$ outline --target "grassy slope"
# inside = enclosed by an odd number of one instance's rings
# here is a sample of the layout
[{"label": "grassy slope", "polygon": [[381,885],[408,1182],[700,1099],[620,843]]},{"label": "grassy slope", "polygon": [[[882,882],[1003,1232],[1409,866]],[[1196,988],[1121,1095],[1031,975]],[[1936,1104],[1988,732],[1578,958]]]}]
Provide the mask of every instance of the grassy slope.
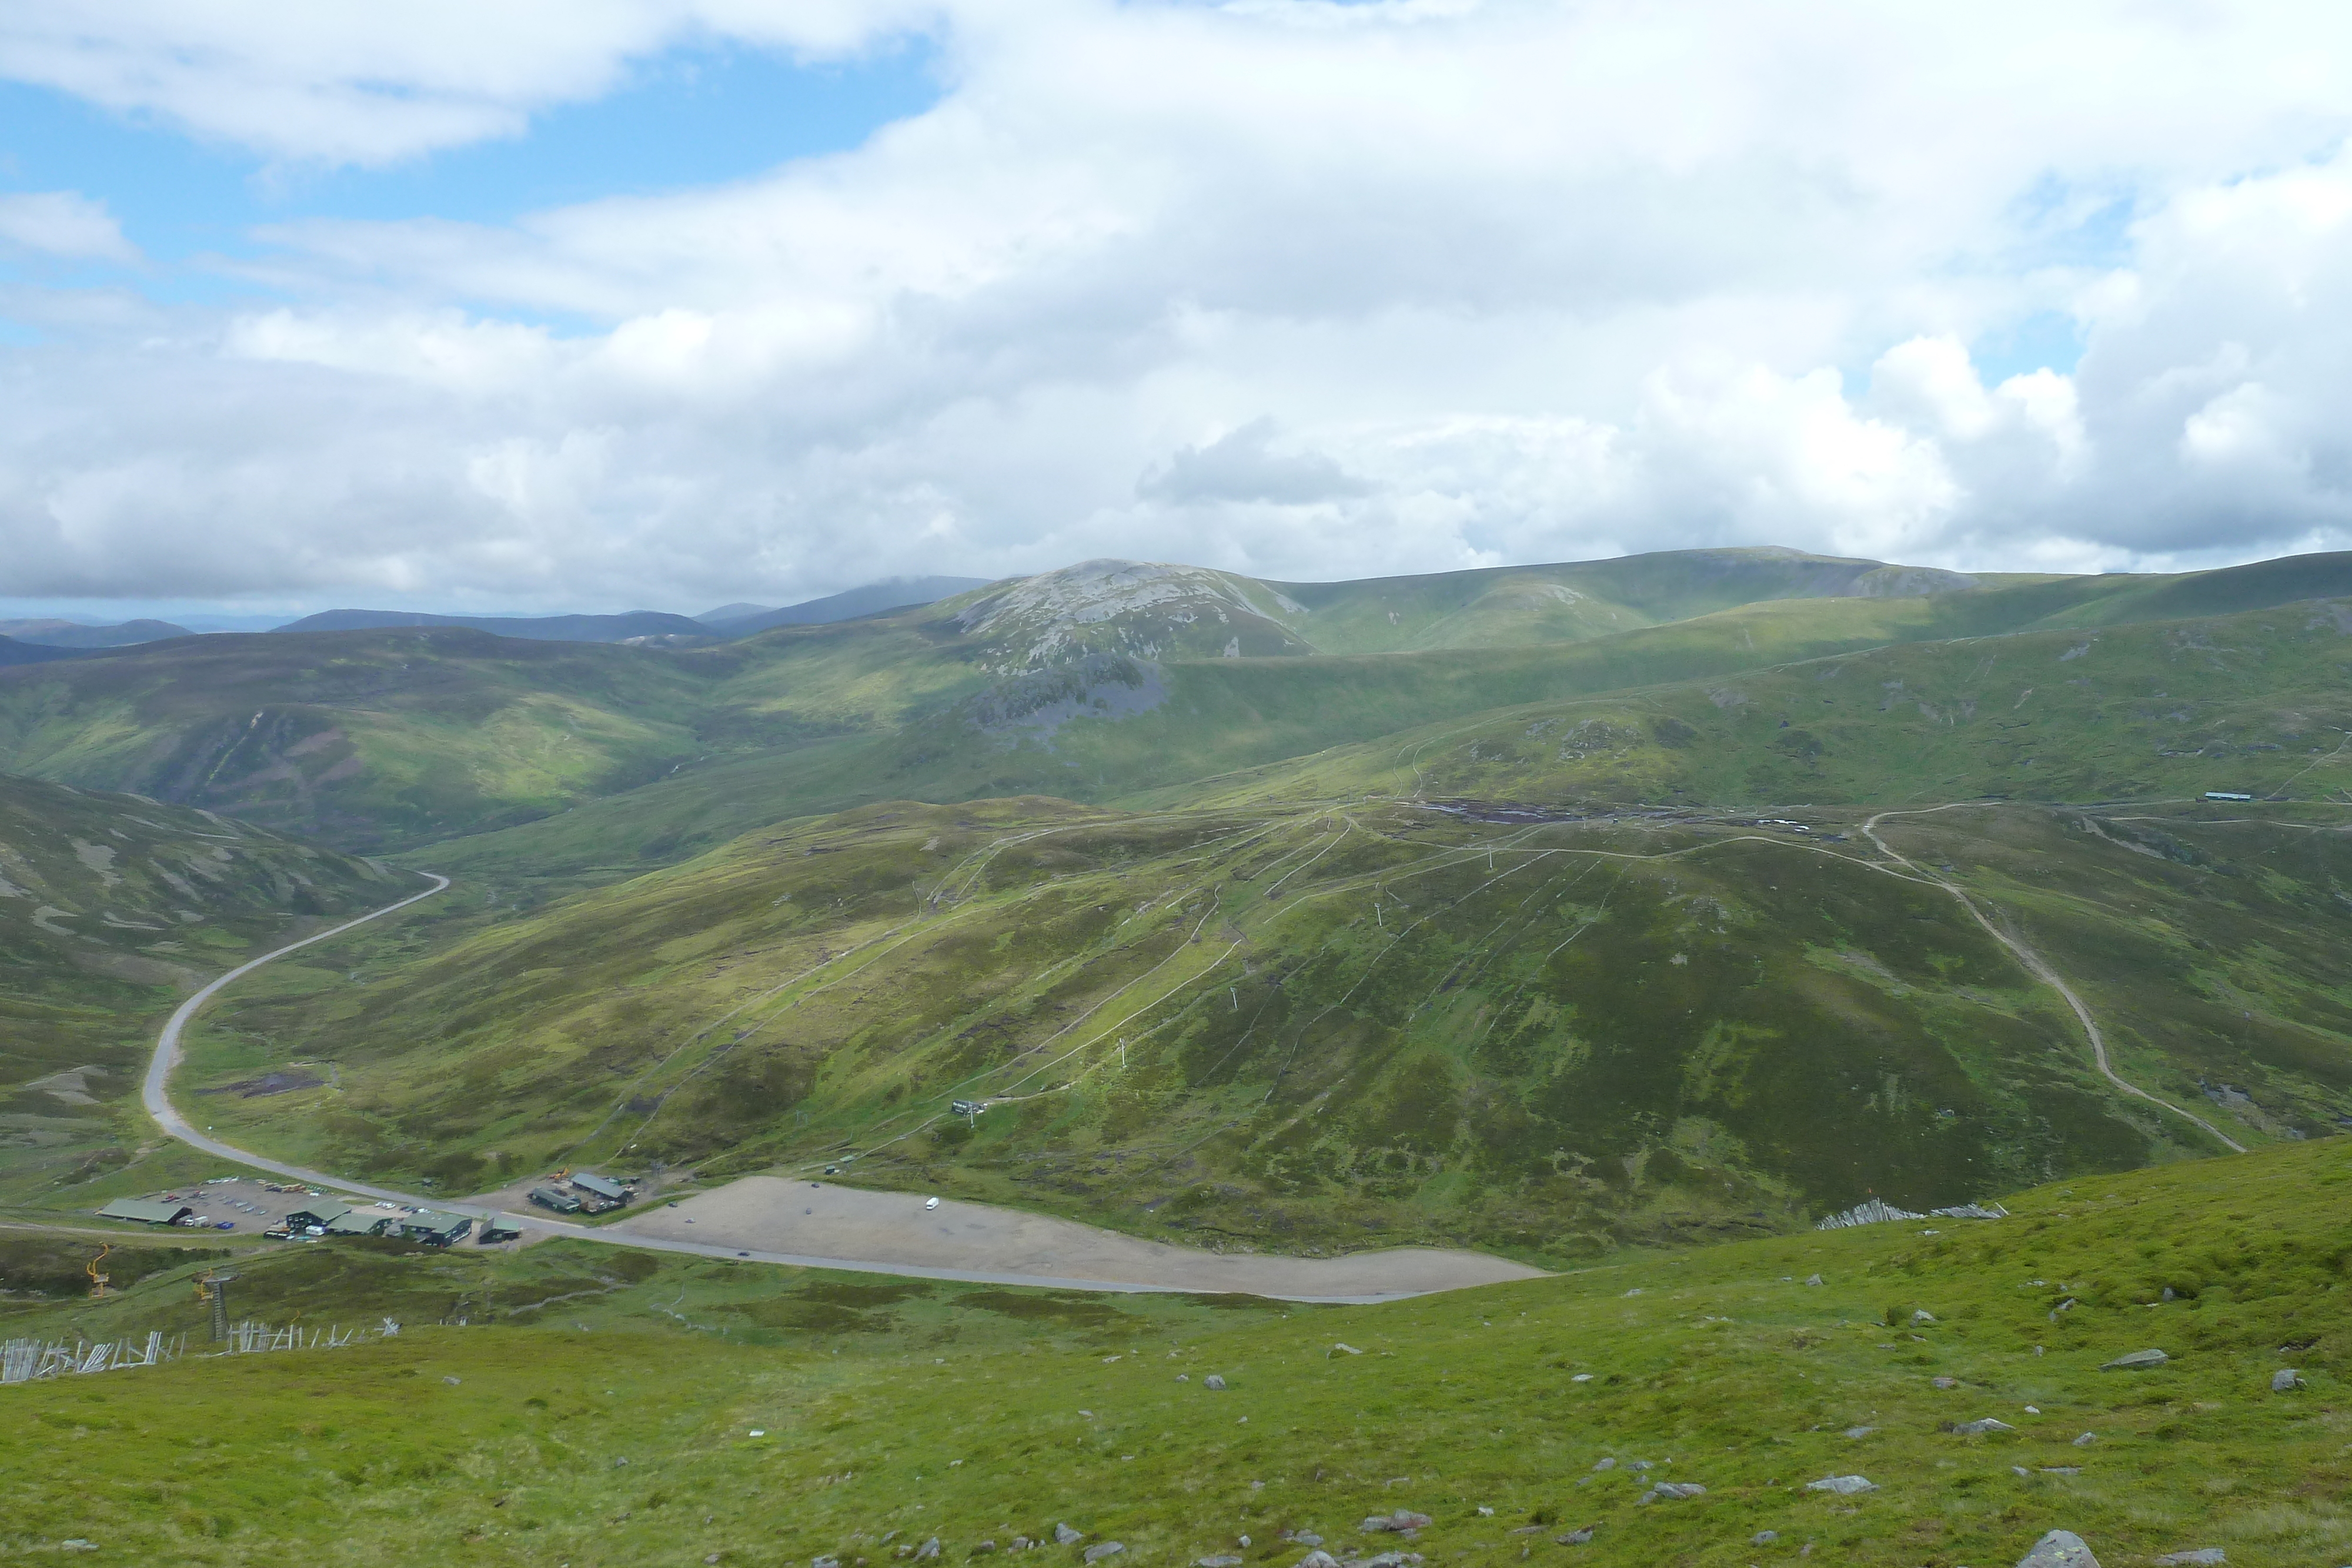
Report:
[{"label": "grassy slope", "polygon": [[[697,1163],[707,1176],[865,1149],[869,1180],[927,1183],[1156,1233],[1317,1248],[1417,1239],[1478,1242],[1557,1260],[1640,1237],[1754,1232],[1882,1192],[1916,1206],[1947,1203],[2070,1170],[2116,1169],[2212,1146],[2194,1127],[2119,1098],[2094,1075],[2073,1020],[1942,890],[1887,873],[1860,843],[1801,841],[1734,823],[1635,819],[1490,828],[1401,806],[1131,817],[1041,800],[937,808],[898,804],[755,835],[705,857],[365,971],[361,985],[289,961],[213,1012],[194,1047],[192,1085],[241,1078],[295,1056],[339,1064],[335,1088],[220,1106],[221,1126],[275,1154],[468,1186],[565,1160]],[[1888,826],[1902,845],[1945,863],[2074,977],[2105,1021],[2118,1061],[2149,1087],[2256,1140],[2327,1131],[2352,1109],[2352,1005],[2336,961],[2352,930],[2352,855],[2337,831],[1982,808]],[[1011,1095],[965,1142],[946,1100]]]},{"label": "grassy slope", "polygon": [[[323,1324],[396,1310],[411,1326],[372,1348],[212,1360],[0,1389],[0,1541],[27,1552],[78,1536],[124,1560],[191,1563],[670,1564],[895,1562],[898,1548],[937,1537],[948,1560],[1066,1521],[1139,1564],[1180,1564],[1213,1552],[1286,1568],[1305,1553],[1280,1532],[1313,1530],[1335,1551],[1400,1544],[1356,1528],[1366,1516],[1410,1507],[1434,1521],[1410,1547],[1437,1562],[1531,1559],[1608,1564],[2012,1563],[2048,1528],[2078,1531],[2109,1563],[2218,1545],[2239,1568],[2284,1568],[2352,1557],[2345,1439],[2346,1144],[2331,1142],[2050,1187],[2012,1199],[2010,1220],[1896,1225],[1628,1258],[1586,1273],[1378,1307],[1276,1310],[823,1277],[554,1246],[509,1260],[308,1248],[247,1268],[257,1317]],[[186,1322],[185,1269],[163,1270],[108,1307],[18,1307],[10,1333],[78,1322],[107,1334]],[[1859,1472],[1878,1489],[1852,1500],[1804,1491],[1804,1482]],[[2152,1345],[2173,1357],[2157,1372],[2101,1372],[2103,1362]],[[1637,1503],[1655,1478],[1704,1485],[1701,1498]],[[1945,1428],[1988,1416],[2017,1430],[1974,1437]],[[2268,1392],[2280,1366],[2302,1368],[2305,1389]],[[461,1311],[495,1326],[422,1326]],[[1589,1546],[1552,1544],[1571,1527],[1593,1529]]]},{"label": "grassy slope", "polygon": [[85,1183],[121,1165],[140,1133],[134,1123],[137,1076],[162,1017],[194,984],[330,916],[365,911],[415,885],[412,878],[233,821],[128,796],[90,793],[0,775],[0,1195],[8,1197],[52,1183]]},{"label": "grassy slope", "polygon": [[1471,715],[1225,781],[1223,798],[1320,798],[1369,791],[1531,800],[1685,800],[1720,805],[1944,800],[1984,795],[2066,800],[2193,796],[2210,789],[2328,799],[2352,785],[2352,751],[2340,745],[2352,716],[2344,679],[2352,664],[2352,606],[2334,600],[2203,620],[1900,644],[1724,676]]}]

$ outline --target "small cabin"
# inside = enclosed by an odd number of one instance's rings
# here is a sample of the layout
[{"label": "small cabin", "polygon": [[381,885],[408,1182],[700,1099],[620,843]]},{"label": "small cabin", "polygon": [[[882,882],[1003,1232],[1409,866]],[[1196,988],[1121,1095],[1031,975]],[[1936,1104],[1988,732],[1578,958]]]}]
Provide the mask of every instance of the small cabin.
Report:
[{"label": "small cabin", "polygon": [[384,1234],[393,1222],[394,1216],[381,1211],[353,1208],[325,1223],[324,1228],[329,1236],[377,1236]]},{"label": "small cabin", "polygon": [[579,1173],[570,1177],[570,1186],[583,1198],[583,1206],[597,1211],[625,1206],[632,1195],[628,1187],[619,1181],[592,1173]]},{"label": "small cabin", "polygon": [[499,1218],[488,1218],[483,1221],[476,1238],[478,1245],[490,1246],[519,1239],[522,1233],[520,1226],[509,1220]]},{"label": "small cabin", "polygon": [[580,1212],[583,1206],[580,1198],[550,1187],[543,1186],[533,1188],[529,1195],[530,1202],[560,1213],[571,1214]]},{"label": "small cabin", "polygon": [[298,1233],[312,1228],[326,1229],[334,1220],[356,1212],[351,1205],[330,1199],[310,1199],[287,1213],[285,1223],[289,1230]]},{"label": "small cabin", "polygon": [[446,1247],[455,1244],[471,1232],[474,1223],[470,1218],[427,1210],[421,1210],[398,1220],[400,1236],[430,1246]]},{"label": "small cabin", "polygon": [[118,1198],[110,1201],[98,1212],[101,1217],[155,1225],[176,1225],[193,1214],[192,1207],[182,1202],[137,1198]]}]

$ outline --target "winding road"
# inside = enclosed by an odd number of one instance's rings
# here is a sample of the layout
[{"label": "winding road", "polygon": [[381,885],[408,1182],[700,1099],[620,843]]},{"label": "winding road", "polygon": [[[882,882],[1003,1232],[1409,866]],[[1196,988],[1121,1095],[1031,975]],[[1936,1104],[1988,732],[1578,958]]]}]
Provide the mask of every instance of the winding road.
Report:
[{"label": "winding road", "polygon": [[[205,1004],[231,983],[274,961],[436,895],[451,885],[448,877],[423,872],[434,885],[364,915],[257,956],[211,981],[175,1009],[160,1033],[142,1089],[144,1107],[165,1134],[219,1157],[331,1191],[479,1218],[499,1217],[533,1233],[635,1249],[809,1268],[986,1284],[1116,1292],[1245,1293],[1305,1302],[1362,1304],[1541,1275],[1540,1271],[1480,1254],[1412,1248],[1323,1259],[1203,1253],[986,1205],[945,1200],[933,1211],[917,1195],[824,1188],[834,1208],[845,1201],[856,1207],[855,1235],[870,1239],[897,1234],[914,1256],[890,1259],[832,1257],[688,1241],[668,1233],[688,1222],[683,1213],[656,1208],[613,1228],[588,1227],[490,1205],[404,1193],[259,1155],[206,1135],[188,1122],[169,1100],[169,1079],[183,1058],[183,1031]],[[754,1177],[685,1200],[719,1231],[773,1232],[791,1210],[778,1200],[747,1213],[747,1201],[774,1179]],[[1010,1242],[1018,1257],[1093,1262],[1123,1279],[950,1267],[941,1259],[977,1252],[1000,1257]]]},{"label": "winding road", "polygon": [[2054,990],[2071,1008],[2085,1033],[2097,1071],[2119,1091],[2162,1108],[2201,1128],[2234,1153],[2247,1153],[2246,1147],[2204,1119],[2129,1082],[2112,1068],[2101,1030],[2087,1005],[2035,949],[1995,925],[1967,893],[1956,883],[1894,851],[1876,834],[1875,826],[1886,817],[1925,814],[1974,803],[1965,802],[1936,807],[1882,811],[1866,820],[1860,830],[1875,848],[1924,880],[1939,886],[1959,901],[1979,925],[2008,950],[2039,981]]}]

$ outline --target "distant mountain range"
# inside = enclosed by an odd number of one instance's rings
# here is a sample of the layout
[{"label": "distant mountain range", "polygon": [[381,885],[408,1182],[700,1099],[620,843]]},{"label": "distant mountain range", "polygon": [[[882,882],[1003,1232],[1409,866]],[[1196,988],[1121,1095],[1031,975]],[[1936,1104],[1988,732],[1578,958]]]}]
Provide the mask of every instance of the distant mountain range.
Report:
[{"label": "distant mountain range", "polygon": [[20,643],[59,648],[80,650],[125,646],[192,635],[190,629],[175,623],[153,619],[137,619],[115,624],[91,625],[62,619],[26,619],[0,622],[0,635]]},{"label": "distant mountain range", "polygon": [[990,585],[990,580],[958,577],[938,576],[890,580],[782,608],[770,608],[746,603],[730,604],[696,618],[715,632],[727,636],[741,636],[777,626],[834,623],[890,610],[921,606]]},{"label": "distant mountain range", "polygon": [[313,614],[274,629],[278,634],[419,627],[461,627],[522,640],[613,643],[679,639],[708,640],[711,631],[701,622],[685,616],[646,611],[612,614],[577,614],[540,617],[465,616],[425,612],[341,609]]}]

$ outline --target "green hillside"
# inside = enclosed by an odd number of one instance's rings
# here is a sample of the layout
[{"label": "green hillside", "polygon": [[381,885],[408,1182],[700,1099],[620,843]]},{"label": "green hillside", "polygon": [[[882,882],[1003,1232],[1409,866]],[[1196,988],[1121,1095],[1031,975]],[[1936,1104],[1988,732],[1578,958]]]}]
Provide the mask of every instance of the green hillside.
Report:
[{"label": "green hillside", "polygon": [[1499,800],[1704,802],[1717,806],[1942,800],[1983,797],[2085,801],[2231,791],[2307,800],[2339,799],[2351,784],[2352,602],[2325,601],[2199,621],[1899,644],[1730,675],[1465,716],[1226,782],[1223,792],[1318,797],[1369,791]]},{"label": "green hillside", "polygon": [[89,1180],[121,1164],[142,1132],[137,1117],[137,1080],[163,1017],[198,981],[339,916],[373,908],[416,884],[409,875],[282,838],[247,823],[129,796],[91,793],[0,774],[0,1193],[14,1196]]},{"label": "green hillside", "polygon": [[[403,1332],[360,1348],[236,1355],[0,1388],[0,1510],[9,1550],[43,1560],[72,1540],[124,1561],[203,1564],[622,1564],[890,1563],[920,1550],[954,1562],[1044,1539],[1050,1563],[1117,1541],[1118,1561],[1175,1566],[1215,1555],[1291,1568],[1316,1544],[1338,1556],[1407,1550],[1431,1562],[1545,1560],[1616,1565],[2013,1563],[2048,1530],[2076,1531],[2111,1565],[2212,1547],[2236,1568],[2296,1568],[2352,1559],[2344,1437],[2347,1145],[2332,1140],[2011,1194],[2009,1219],[1896,1224],[1637,1255],[1572,1275],[1367,1308],[1093,1295],[819,1275],[562,1243],[497,1259],[330,1244],[245,1261],[240,1289],[260,1322],[352,1328],[396,1314]],[[136,1334],[195,1327],[187,1261],[166,1264],[108,1302],[0,1304],[9,1334]],[[1404,1510],[1426,1519],[1410,1539],[1364,1527]],[[2167,1353],[2154,1370],[2101,1370],[2144,1348]],[[1811,1484],[1848,1475],[1870,1489],[1843,1497]]]},{"label": "green hillside", "polygon": [[[219,1110],[245,1145],[360,1175],[480,1186],[558,1163],[693,1164],[707,1176],[858,1154],[857,1176],[888,1186],[920,1182],[1150,1233],[1302,1247],[1418,1239],[1487,1245],[1556,1262],[1625,1240],[1773,1230],[1875,1193],[1920,1207],[1951,1203],[2068,1172],[2120,1169],[2221,1146],[2195,1124],[2131,1101],[2098,1078],[2073,1016],[1950,896],[1854,836],[1859,814],[1813,813],[1814,836],[1694,814],[1491,824],[1391,803],[1130,816],[1034,799],[935,808],[899,803],[753,834],[697,861],[493,924],[455,946],[369,959],[352,985],[289,961],[231,993],[194,1044],[188,1089],[245,1079],[291,1059],[334,1063],[334,1083]],[[1881,831],[1971,890],[2088,998],[2127,1077],[2251,1143],[2326,1133],[2352,1110],[2352,1004],[2338,962],[2352,924],[2352,860],[2330,823],[1984,808],[1886,822]],[[946,1114],[951,1098],[999,1101],[970,1130]]]}]

